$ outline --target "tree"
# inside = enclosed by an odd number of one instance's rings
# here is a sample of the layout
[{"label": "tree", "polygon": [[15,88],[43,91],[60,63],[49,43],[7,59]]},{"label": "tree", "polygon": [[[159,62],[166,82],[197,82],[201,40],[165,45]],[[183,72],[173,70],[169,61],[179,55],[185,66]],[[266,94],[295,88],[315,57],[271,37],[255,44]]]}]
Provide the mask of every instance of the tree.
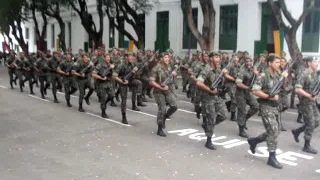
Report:
[{"label": "tree", "polygon": [[[296,33],[299,27],[313,8],[314,6],[314,0],[309,0],[306,7],[303,12],[297,20],[293,18],[292,14],[290,13],[284,0],[279,0],[279,4],[276,3],[272,0],[268,0],[268,2],[272,9],[274,15],[277,21],[277,22],[279,29],[283,29],[285,33],[285,39],[287,43],[290,55],[293,60],[298,60],[302,63],[302,54],[296,40]],[[289,22],[289,26],[284,22],[283,15],[287,20]]]},{"label": "tree", "polygon": [[213,4],[213,0],[199,0],[201,8],[203,15],[203,20],[202,33],[199,32],[198,28],[197,28],[193,19],[192,10],[191,0],[181,0],[181,8],[183,12],[183,13],[187,18],[188,27],[197,40],[202,50],[207,51],[213,51],[214,47],[215,29],[215,19],[216,13]]},{"label": "tree", "polygon": [[[144,16],[141,16],[149,13],[159,1],[155,0],[132,0],[130,5],[127,0],[105,0],[104,3],[105,7],[105,11],[109,20],[110,27],[114,27],[122,34],[126,36],[129,40],[133,40],[135,46],[139,49],[145,49],[145,33]],[[119,24],[125,22],[132,26],[137,38],[123,27]]]},{"label": "tree", "polygon": [[28,45],[25,40],[23,31],[22,27],[22,23],[26,20],[27,14],[26,15],[27,9],[27,5],[25,0],[9,0],[11,1],[4,0],[0,0],[0,5],[1,3],[0,10],[0,20],[1,30],[10,31],[11,29],[11,34],[12,34],[19,44],[21,48],[25,53],[27,56],[28,54]]},{"label": "tree", "polygon": [[97,30],[95,23],[93,20],[92,13],[91,15],[88,11],[88,9],[86,1],[88,0],[77,0],[79,9],[74,1],[75,0],[67,0],[70,6],[76,11],[79,16],[81,20],[81,23],[88,34],[92,37],[95,44],[95,47],[98,47],[102,45],[103,29],[103,17],[104,19],[103,11],[102,6],[103,8],[103,0],[96,0],[96,6],[99,18],[99,30]]},{"label": "tree", "polygon": [[[48,25],[46,14],[45,16],[45,11],[46,7],[44,5],[46,1],[40,0],[29,0],[28,3],[28,7],[31,12],[33,21],[35,25],[36,36],[37,42],[37,50],[44,51],[46,50],[45,43],[45,37],[47,29],[47,23]],[[41,14],[41,15],[43,23],[41,32],[40,33],[39,24],[37,18],[36,10],[37,11]]]}]

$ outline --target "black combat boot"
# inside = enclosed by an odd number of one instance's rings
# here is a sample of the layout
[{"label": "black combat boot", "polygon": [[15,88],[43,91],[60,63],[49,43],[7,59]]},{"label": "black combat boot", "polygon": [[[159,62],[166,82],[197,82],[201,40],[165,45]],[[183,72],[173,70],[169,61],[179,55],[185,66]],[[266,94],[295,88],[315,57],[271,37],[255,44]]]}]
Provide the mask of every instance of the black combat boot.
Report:
[{"label": "black combat boot", "polygon": [[72,107],[71,102],[70,104],[70,100],[67,100],[67,105],[68,107]]},{"label": "black combat boot", "polygon": [[236,121],[236,112],[232,111],[231,114],[231,119],[229,120],[233,121]]},{"label": "black combat boot", "polygon": [[258,144],[262,142],[263,142],[263,138],[262,140],[260,137],[257,137],[253,138],[248,138],[247,140],[250,147],[250,149],[253,155],[254,153],[255,155],[255,149],[257,145]]},{"label": "black combat boot", "polygon": [[33,87],[34,86],[30,85],[30,94],[32,95],[36,94],[33,92]]},{"label": "black combat boot", "polygon": [[275,152],[269,152],[269,156],[267,164],[273,167],[278,169],[282,169],[283,167],[278,161],[276,158]]},{"label": "black combat boot", "polygon": [[302,114],[298,113],[297,122],[299,123],[303,123],[302,116]]},{"label": "black combat boot", "polygon": [[166,137],[167,135],[163,132],[163,128],[161,124],[158,125],[157,135],[158,135],[162,137]]},{"label": "black combat boot", "polygon": [[310,140],[305,140],[305,142],[304,146],[302,150],[305,152],[313,154],[317,154],[317,150],[315,150],[315,149],[311,147],[310,142]]},{"label": "black combat boot", "polygon": [[132,110],[136,111],[140,111],[140,110],[136,105],[135,103],[132,103]]},{"label": "black combat boot", "polygon": [[124,124],[128,124],[127,117],[126,118],[126,113],[122,113],[122,123]]},{"label": "black combat boot", "polygon": [[147,100],[145,96],[146,95],[141,95],[142,99],[142,102],[147,102]]},{"label": "black combat boot", "polygon": [[187,86],[183,86],[183,92],[187,92],[186,87]]},{"label": "black combat boot", "polygon": [[85,97],[84,99],[87,105],[90,105],[90,102],[88,97]]},{"label": "black combat boot", "polygon": [[85,111],[82,106],[82,103],[79,103],[79,106],[78,111],[81,112],[85,112]]},{"label": "black combat boot", "polygon": [[112,98],[111,101],[110,106],[114,107],[118,107],[117,106],[114,101],[114,98]]},{"label": "black combat boot", "polygon": [[231,101],[226,101],[225,104],[227,108],[227,111],[230,112],[231,110],[230,109],[231,105]]},{"label": "black combat boot", "polygon": [[201,107],[199,106],[195,106],[196,114],[197,119],[200,119],[201,109]]},{"label": "black combat boot", "polygon": [[56,95],[54,95],[54,103],[59,103],[59,102]]},{"label": "black combat boot", "polygon": [[138,100],[137,106],[139,106],[143,107],[147,106],[142,100],[142,95],[137,95],[137,102]]},{"label": "black combat boot", "polygon": [[100,110],[102,110],[101,117],[104,118],[109,118],[109,117],[106,113],[105,111],[107,110],[104,108],[102,109]]},{"label": "black combat boot", "polygon": [[248,136],[246,132],[245,131],[244,126],[240,126],[239,124],[239,136],[244,138],[248,138]]},{"label": "black combat boot", "polygon": [[119,93],[120,95],[120,91],[119,88],[115,94],[115,97],[118,102],[120,102]]},{"label": "black combat boot", "polygon": [[216,150],[216,148],[213,144],[212,142],[212,138],[211,137],[207,137],[207,140],[205,146],[206,147],[209,149],[214,150]]},{"label": "black combat boot", "polygon": [[14,89],[13,85],[13,81],[11,82],[10,83],[11,89]]}]

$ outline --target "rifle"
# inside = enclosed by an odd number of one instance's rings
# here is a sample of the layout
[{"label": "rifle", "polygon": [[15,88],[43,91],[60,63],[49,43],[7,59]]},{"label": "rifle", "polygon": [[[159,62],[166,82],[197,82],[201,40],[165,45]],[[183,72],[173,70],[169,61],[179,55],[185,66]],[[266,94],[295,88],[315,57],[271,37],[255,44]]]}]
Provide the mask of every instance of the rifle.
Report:
[{"label": "rifle", "polygon": [[114,68],[114,65],[112,64],[108,66],[107,69],[106,69],[102,72],[100,76],[102,77],[100,78],[103,78],[109,75],[108,73],[112,72],[110,70]]},{"label": "rifle", "polygon": [[[134,73],[133,69],[131,72],[126,75],[123,79],[123,81],[125,81],[129,79]],[[138,73],[145,67],[145,63],[149,60],[147,59],[141,63],[144,65],[138,69],[136,73]],[[157,50],[155,54],[152,56],[151,60],[155,57],[159,50]]]},{"label": "rifle", "polygon": [[173,76],[172,72],[176,71],[181,67],[181,63],[178,67],[177,64],[174,69],[170,72],[168,77],[161,83],[161,86],[164,87],[168,85],[169,81]]},{"label": "rifle", "polygon": [[[222,82],[222,80],[224,73],[221,71],[217,78],[215,80],[210,88],[210,90],[212,90],[216,89],[218,85]],[[230,65],[230,61],[229,61],[226,67],[224,68],[226,68]]]},{"label": "rifle", "polygon": [[[271,90],[269,96],[270,97],[272,98],[273,97],[279,93],[280,89],[281,88],[283,83],[285,79],[286,78],[282,75],[279,80]],[[293,61],[288,65],[287,64],[287,68],[283,71],[287,71],[288,72],[292,67],[296,61],[297,60]]]},{"label": "rifle", "polygon": [[250,83],[250,87],[252,87],[256,78],[256,75],[253,71],[253,77]]},{"label": "rifle", "polygon": [[314,88],[313,88],[311,93],[312,97],[314,97],[318,95],[320,91],[320,78],[319,78]]},{"label": "rifle", "polygon": [[91,66],[90,61],[87,66],[83,69],[82,70],[80,73],[82,75],[84,75],[87,71],[90,67],[91,69]]}]

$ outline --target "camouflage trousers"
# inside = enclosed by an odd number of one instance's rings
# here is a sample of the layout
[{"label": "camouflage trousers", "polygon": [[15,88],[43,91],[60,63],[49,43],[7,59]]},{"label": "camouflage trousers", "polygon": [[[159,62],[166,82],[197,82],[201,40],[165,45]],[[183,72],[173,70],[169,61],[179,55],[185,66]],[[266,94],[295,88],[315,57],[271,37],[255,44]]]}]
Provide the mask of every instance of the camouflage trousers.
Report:
[{"label": "camouflage trousers", "polygon": [[262,133],[257,137],[263,141],[266,141],[269,153],[270,152],[275,152],[277,148],[277,138],[280,132],[279,129],[279,114],[278,107],[273,107],[266,105],[259,104],[260,112],[261,110],[261,115],[264,126],[266,130],[266,132]]},{"label": "camouflage trousers", "polygon": [[289,108],[289,101],[288,94],[285,92],[280,92],[279,96],[280,94],[280,98],[279,109],[282,113],[283,112],[287,109]]},{"label": "camouflage trousers", "polygon": [[237,108],[237,101],[235,96],[236,92],[236,84],[234,83],[226,83],[226,90],[229,96],[231,101],[230,110],[231,112],[235,112]]},{"label": "camouflage trousers", "polygon": [[51,73],[51,80],[52,88],[52,92],[55,98],[56,98],[57,89],[60,89],[62,87],[62,83],[61,76],[57,73]]},{"label": "camouflage trousers", "polygon": [[86,98],[90,98],[90,97],[92,94],[94,90],[91,80],[91,78],[87,78],[89,79],[78,80],[77,83],[78,83],[79,95],[79,104],[82,104],[83,102],[83,100],[85,95],[85,91],[88,87],[89,91],[86,97]]},{"label": "camouflage trousers", "polygon": [[203,124],[202,126],[204,130],[207,137],[212,137],[214,133],[214,126],[218,124],[225,120],[227,112],[226,111],[226,107],[222,99],[216,95],[215,96],[211,95],[206,92],[202,91],[201,96],[202,110],[203,120]]},{"label": "camouflage trousers", "polygon": [[46,75],[41,75],[39,76],[40,88],[41,95],[44,96],[45,92],[45,88],[46,90],[50,85],[50,83],[51,79],[49,75],[45,74]]},{"label": "camouflage trousers", "polygon": [[192,79],[189,84],[189,88],[191,100],[191,103],[194,103],[196,95],[196,85],[194,81],[193,83]]},{"label": "camouflage trousers", "polygon": [[[172,93],[172,88],[174,87],[170,87],[171,89],[171,90],[158,92],[154,93],[154,98],[158,106],[157,120],[157,124],[160,125],[162,125],[165,119],[163,118],[168,117],[175,113],[178,108],[177,109],[176,99],[175,95]],[[169,108],[167,111],[167,107],[166,104],[169,104]]]},{"label": "camouflage trousers", "polygon": [[103,111],[104,110],[107,108],[107,102],[111,100],[115,95],[115,92],[113,87],[113,83],[110,81],[105,81],[100,83],[99,81],[97,84],[97,89],[96,89],[100,102],[100,107]]},{"label": "camouflage trousers", "polygon": [[23,79],[23,84],[27,81],[29,82],[29,86],[30,92],[33,92],[33,85],[35,81],[35,74],[32,70],[30,71],[23,71],[23,74],[25,77],[24,81]]},{"label": "camouflage trousers", "polygon": [[22,69],[18,70],[17,68],[16,73],[16,74],[18,77],[20,89],[23,89],[24,84],[23,80],[24,82],[23,78],[24,74],[24,70],[20,70]]},{"label": "camouflage trousers", "polygon": [[142,82],[138,79],[133,79],[131,80],[130,80],[128,85],[129,87],[132,91],[132,103],[135,104],[137,99],[137,95],[141,95],[142,91]]},{"label": "camouflage trousers", "polygon": [[[250,91],[237,88],[235,95],[237,103],[237,121],[239,126],[245,126],[248,119],[258,112],[259,108],[259,105],[257,101],[254,96],[255,95],[252,95]],[[246,108],[248,104],[250,107],[250,108],[247,112]]]},{"label": "camouflage trousers", "polygon": [[128,107],[126,107],[128,92],[128,86],[126,85],[119,84],[119,88],[118,91],[120,92],[121,102],[121,112],[124,113],[126,112],[126,108]]},{"label": "camouflage trousers", "polygon": [[187,84],[189,83],[189,79],[190,77],[187,71],[186,72],[182,71],[181,73],[182,79],[182,87],[185,88],[186,88]]},{"label": "camouflage trousers", "polygon": [[13,87],[13,84],[12,84],[14,80],[13,74],[14,76],[15,74],[15,79],[19,77],[18,76],[16,72],[16,69],[14,69],[8,68],[8,71],[10,82],[11,87]]},{"label": "camouflage trousers", "polygon": [[77,86],[76,82],[73,77],[68,76],[64,76],[62,82],[63,80],[63,84],[65,91],[65,99],[68,101],[70,101],[71,97],[70,99],[70,95],[76,92],[77,90]]},{"label": "camouflage trousers", "polygon": [[305,140],[310,140],[312,139],[312,135],[314,131],[319,125],[319,118],[320,120],[319,110],[315,102],[313,102],[310,100],[304,97],[300,99],[300,104],[299,108],[301,109],[304,122],[304,125],[299,128],[298,129],[299,133],[304,132],[305,136],[304,137]]}]

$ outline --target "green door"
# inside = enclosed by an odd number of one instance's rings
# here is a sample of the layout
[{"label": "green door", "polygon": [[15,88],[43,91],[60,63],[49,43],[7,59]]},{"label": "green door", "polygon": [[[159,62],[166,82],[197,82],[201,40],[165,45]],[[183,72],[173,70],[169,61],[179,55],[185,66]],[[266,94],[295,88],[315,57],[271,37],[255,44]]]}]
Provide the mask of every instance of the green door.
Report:
[{"label": "green door", "polygon": [[156,29],[157,29],[155,45],[155,50],[159,50],[159,52],[163,52],[164,51],[168,48],[170,48],[169,33],[169,11],[165,11],[163,12],[157,12],[157,25]]},{"label": "green door", "polygon": [[220,22],[219,41],[219,49],[224,50],[236,50],[237,48],[237,40],[238,12],[238,5],[230,5],[226,6],[221,6],[220,9]]}]

